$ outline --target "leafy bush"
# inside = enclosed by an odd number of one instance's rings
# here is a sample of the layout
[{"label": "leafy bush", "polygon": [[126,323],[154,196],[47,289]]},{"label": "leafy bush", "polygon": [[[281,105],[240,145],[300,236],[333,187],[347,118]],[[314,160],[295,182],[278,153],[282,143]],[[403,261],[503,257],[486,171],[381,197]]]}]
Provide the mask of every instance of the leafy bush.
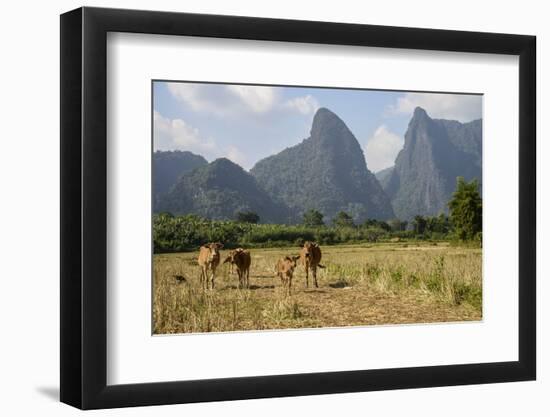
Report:
[{"label": "leafy bush", "polygon": [[[380,223],[358,226],[320,226],[269,224],[257,224],[237,221],[211,220],[194,215],[174,216],[169,213],[161,213],[153,216],[153,237],[155,253],[180,252],[195,250],[204,243],[218,241],[223,243],[227,249],[242,246],[264,248],[268,247],[301,246],[306,241],[315,241],[324,245],[351,243],[369,243],[389,240],[393,238],[406,239],[415,239],[433,237],[426,235],[417,236],[413,231],[389,231],[384,229]],[[446,238],[447,234],[438,233],[437,238]]]}]

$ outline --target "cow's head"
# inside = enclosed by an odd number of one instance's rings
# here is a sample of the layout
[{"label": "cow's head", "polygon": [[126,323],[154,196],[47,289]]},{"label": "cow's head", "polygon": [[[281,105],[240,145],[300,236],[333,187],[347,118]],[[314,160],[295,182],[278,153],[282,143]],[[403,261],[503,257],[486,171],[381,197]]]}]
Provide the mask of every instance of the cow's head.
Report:
[{"label": "cow's head", "polygon": [[238,248],[231,251],[230,252],[226,258],[223,263],[235,263],[235,259],[238,255],[244,251],[244,249],[242,248]]},{"label": "cow's head", "polygon": [[296,265],[297,260],[301,257],[298,255],[294,255],[296,256],[286,256],[285,259],[287,262],[288,269],[293,272],[296,267],[297,263]]},{"label": "cow's head", "polygon": [[223,244],[219,242],[214,242],[216,243],[210,243],[206,245],[210,250],[210,257],[209,255],[210,260],[214,259],[215,258],[219,258],[220,254],[219,250],[223,248]]},{"label": "cow's head", "polygon": [[316,243],[308,241],[306,241],[303,246],[303,252],[306,258],[309,258],[313,256],[313,249],[318,246],[317,245]]},{"label": "cow's head", "polygon": [[226,258],[223,263],[235,263],[235,256],[237,252],[234,250],[230,251],[230,252]]}]

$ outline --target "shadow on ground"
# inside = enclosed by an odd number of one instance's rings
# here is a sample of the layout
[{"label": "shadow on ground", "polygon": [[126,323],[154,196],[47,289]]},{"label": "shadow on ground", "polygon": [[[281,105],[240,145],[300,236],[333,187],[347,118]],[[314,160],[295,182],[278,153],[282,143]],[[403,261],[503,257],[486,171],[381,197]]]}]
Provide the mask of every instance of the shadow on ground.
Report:
[{"label": "shadow on ground", "polygon": [[55,401],[59,401],[60,393],[59,387],[55,386],[50,386],[48,387],[36,387],[36,391],[51,400]]}]

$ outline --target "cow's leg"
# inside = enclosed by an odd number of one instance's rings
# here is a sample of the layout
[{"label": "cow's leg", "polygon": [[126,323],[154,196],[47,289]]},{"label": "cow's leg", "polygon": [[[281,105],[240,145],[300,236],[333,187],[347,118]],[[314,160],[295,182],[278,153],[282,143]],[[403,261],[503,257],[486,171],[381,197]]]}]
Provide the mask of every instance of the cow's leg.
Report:
[{"label": "cow's leg", "polygon": [[312,275],[313,273],[315,287],[318,288],[317,275],[316,277],[317,269],[316,265],[313,265],[312,268]]},{"label": "cow's leg", "polygon": [[290,297],[291,293],[292,277],[289,277],[288,280],[288,297],[289,295]]},{"label": "cow's leg", "polygon": [[246,272],[246,288],[249,288],[250,287],[249,280],[249,269],[247,269]]},{"label": "cow's leg", "polygon": [[201,266],[200,275],[200,284],[202,289],[206,288],[205,287],[206,279],[206,271],[204,266]]},{"label": "cow's leg", "polygon": [[215,273],[215,269],[212,269],[211,282],[211,289],[214,290]]},{"label": "cow's leg", "polygon": [[309,265],[306,261],[305,266],[306,282],[306,288],[309,288]]},{"label": "cow's leg", "polygon": [[241,269],[239,268],[237,268],[237,271],[239,283],[239,288],[242,289],[243,287],[243,273]]}]

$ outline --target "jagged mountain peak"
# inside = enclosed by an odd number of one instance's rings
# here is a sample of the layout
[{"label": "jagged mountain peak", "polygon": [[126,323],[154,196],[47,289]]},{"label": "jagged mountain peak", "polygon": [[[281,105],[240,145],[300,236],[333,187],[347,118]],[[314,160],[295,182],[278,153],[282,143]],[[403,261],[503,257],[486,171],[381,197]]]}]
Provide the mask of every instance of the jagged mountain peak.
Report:
[{"label": "jagged mountain peak", "polygon": [[367,218],[388,219],[394,216],[390,202],[375,177],[367,168],[363,152],[356,138],[343,121],[333,112],[325,108],[320,108],[314,116],[310,136],[299,144],[258,162],[251,171],[263,188],[274,198],[283,202],[295,212],[295,218],[300,219],[303,212],[309,209],[320,210],[329,221],[339,211],[349,212],[359,223]]},{"label": "jagged mountain peak", "polygon": [[329,109],[325,108],[320,108],[317,111],[313,119],[310,135],[311,140],[317,141],[320,145],[335,146],[349,145],[360,148],[359,144],[342,119]]},{"label": "jagged mountain peak", "polygon": [[420,128],[428,129],[433,127],[433,119],[429,115],[426,110],[421,107],[416,107],[413,112],[413,114],[409,122],[408,129],[409,133],[413,131]]},{"label": "jagged mountain peak", "polygon": [[221,157],[216,159],[210,163],[210,166],[214,167],[217,166],[236,166],[240,168],[240,166],[229,159],[224,157]]},{"label": "jagged mountain peak", "polygon": [[216,159],[206,166],[209,171],[226,170],[233,170],[238,172],[247,173],[241,166],[227,158],[223,157]]},{"label": "jagged mountain peak", "polygon": [[426,110],[423,108],[419,106],[417,106],[414,110],[413,115],[413,119],[428,118],[430,118]]},{"label": "jagged mountain peak", "polygon": [[314,132],[337,125],[345,125],[343,121],[333,112],[327,108],[321,107],[316,112],[313,119],[311,132]]},{"label": "jagged mountain peak", "polygon": [[447,204],[454,190],[457,176],[462,176],[469,180],[476,177],[481,183],[481,169],[482,125],[480,120],[467,123],[443,119],[432,119],[423,108],[416,107],[407,129],[404,147],[398,154],[391,176],[383,181],[383,187],[390,198],[396,215],[402,219],[410,219],[416,215],[436,215],[447,210]]}]

